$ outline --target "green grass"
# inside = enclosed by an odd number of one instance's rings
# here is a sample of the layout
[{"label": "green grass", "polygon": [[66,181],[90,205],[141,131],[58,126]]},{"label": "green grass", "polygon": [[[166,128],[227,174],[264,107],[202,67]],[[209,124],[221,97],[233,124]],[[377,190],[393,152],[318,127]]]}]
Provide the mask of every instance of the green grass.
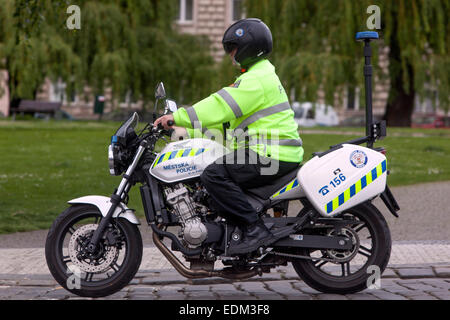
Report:
[{"label": "green grass", "polygon": [[[414,128],[408,128],[388,127],[387,132],[388,136],[413,137],[445,137],[450,138],[450,129],[436,129]],[[339,132],[346,135],[351,135],[355,133],[359,135],[365,135],[365,128],[359,127],[313,127],[311,128],[301,128],[300,132],[304,131],[310,133],[319,132],[332,132],[334,133]]]},{"label": "green grass", "polygon": [[[80,122],[0,121],[0,233],[6,233],[39,229],[48,229],[57,215],[66,208],[68,200],[85,195],[104,195],[109,196],[120,181],[120,177],[109,176],[107,157],[107,149],[111,136],[120,124],[116,122]],[[450,180],[450,131],[434,130],[400,129],[393,128],[387,132],[393,135],[376,144],[387,148],[388,167],[391,173],[388,179],[390,185],[394,186],[444,180]],[[354,133],[363,133],[364,129],[352,128],[313,128],[317,133],[301,133],[305,149],[305,160],[311,158],[311,152],[326,150],[331,145],[357,137]],[[138,186],[131,191],[129,207],[136,209],[139,216],[143,215]],[[351,134],[332,134],[331,131],[344,131]]]},{"label": "green grass", "polygon": [[[433,134],[425,136],[413,136],[407,132],[411,129],[396,129],[400,136],[389,136],[376,143],[374,147],[383,146],[387,151],[388,170],[391,172],[387,179],[390,186],[396,186],[438,181],[443,181],[450,180],[450,130],[447,135]],[[325,134],[301,134],[304,143],[305,153],[305,160],[311,159],[311,153],[320,150],[327,150],[329,146],[358,137],[358,135],[347,135]]]}]

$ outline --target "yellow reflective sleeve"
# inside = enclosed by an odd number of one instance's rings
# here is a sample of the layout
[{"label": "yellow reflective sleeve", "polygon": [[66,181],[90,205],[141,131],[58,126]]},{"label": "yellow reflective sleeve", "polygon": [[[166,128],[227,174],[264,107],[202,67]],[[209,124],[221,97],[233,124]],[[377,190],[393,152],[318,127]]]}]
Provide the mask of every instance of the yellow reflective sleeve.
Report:
[{"label": "yellow reflective sleeve", "polygon": [[185,108],[180,108],[175,112],[173,113],[174,121],[176,126],[187,128],[192,128],[190,119],[189,118],[187,111]]}]

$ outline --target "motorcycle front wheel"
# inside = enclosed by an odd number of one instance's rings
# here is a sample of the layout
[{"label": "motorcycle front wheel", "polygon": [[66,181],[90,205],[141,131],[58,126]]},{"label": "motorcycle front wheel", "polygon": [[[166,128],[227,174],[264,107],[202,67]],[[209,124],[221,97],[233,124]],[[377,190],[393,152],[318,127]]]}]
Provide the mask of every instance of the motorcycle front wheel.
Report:
[{"label": "motorcycle front wheel", "polygon": [[65,289],[79,296],[88,297],[102,297],[113,294],[127,285],[134,277],[138,270],[141,263],[143,249],[141,236],[137,226],[122,218],[112,219],[99,243],[97,250],[93,253],[87,252],[86,247],[103,216],[96,206],[88,205],[74,205],[65,210],[53,223],[48,233],[45,248],[46,259],[49,270],[57,282]]},{"label": "motorcycle front wheel", "polygon": [[377,284],[376,280],[378,280],[388,263],[391,251],[391,237],[387,222],[377,208],[370,203],[367,202],[344,211],[339,217],[348,220],[354,220],[354,224],[341,229],[340,234],[336,234],[336,230],[332,227],[328,229],[317,229],[323,235],[336,235],[348,237],[353,242],[353,248],[349,250],[327,250],[299,249],[294,253],[309,257],[309,259],[294,259],[292,264],[296,272],[307,285],[321,292],[327,293],[346,294],[355,293]]}]

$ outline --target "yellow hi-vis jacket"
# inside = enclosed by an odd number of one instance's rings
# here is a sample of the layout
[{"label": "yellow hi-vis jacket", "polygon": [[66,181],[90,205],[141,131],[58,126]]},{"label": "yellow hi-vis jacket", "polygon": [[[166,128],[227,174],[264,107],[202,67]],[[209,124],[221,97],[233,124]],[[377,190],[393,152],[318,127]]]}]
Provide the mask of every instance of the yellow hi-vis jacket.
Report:
[{"label": "yellow hi-vis jacket", "polygon": [[[241,147],[248,147],[262,156],[288,162],[301,162],[303,157],[302,141],[298,133],[298,126],[294,119],[294,113],[290,105],[285,91],[276,73],[274,67],[266,58],[252,66],[249,70],[238,77],[233,85],[223,88],[188,108],[181,108],[173,114],[176,126],[185,127],[190,137],[213,136],[217,139],[217,132],[224,136],[227,144],[232,150]],[[223,128],[227,128],[226,133],[223,132]],[[226,127],[222,124],[230,124]]]}]

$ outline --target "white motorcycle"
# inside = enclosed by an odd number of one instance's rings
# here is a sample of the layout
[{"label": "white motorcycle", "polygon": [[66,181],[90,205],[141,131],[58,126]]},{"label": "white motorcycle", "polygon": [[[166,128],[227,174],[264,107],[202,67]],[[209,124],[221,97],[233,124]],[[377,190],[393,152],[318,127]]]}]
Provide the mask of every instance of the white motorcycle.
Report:
[{"label": "white motorcycle", "polygon": [[[370,40],[375,38],[376,32],[358,33],[357,38],[365,42],[366,75],[367,136],[333,146],[328,151],[316,153],[311,160],[271,184],[245,191],[245,195],[277,240],[271,245],[246,254],[234,255],[229,253],[231,248],[239,242],[242,232],[239,227],[219,215],[210,205],[210,198],[199,177],[207,166],[230,151],[222,145],[210,139],[191,139],[168,143],[160,153],[154,152],[157,141],[172,132],[148,125],[137,135],[135,131],[139,116],[135,113],[123,123],[112,138],[109,148],[109,166],[111,175],[123,175],[121,182],[111,197],[87,196],[69,201],[70,206],[54,222],[48,234],[45,251],[49,270],[60,285],[79,296],[98,297],[109,295],[123,288],[133,279],[141,263],[143,247],[138,227],[139,221],[127,206],[129,189],[139,182],[146,220],[153,232],[153,242],[178,272],[188,278],[221,277],[231,279],[245,279],[267,272],[276,267],[290,262],[299,276],[310,286],[322,292],[346,294],[365,290],[370,275],[368,268],[375,265],[382,273],[388,264],[391,250],[390,230],[383,216],[370,201],[380,196],[393,215],[400,209],[386,184],[387,163],[383,148],[372,149],[373,143],[386,135],[385,122],[372,123],[371,90]],[[166,112],[176,111],[176,103],[166,99],[162,82],[156,90],[156,102],[165,99]],[[289,201],[299,200],[303,207],[296,216],[287,216]],[[181,252],[189,267],[172,252]],[[164,237],[172,241],[170,250],[163,241]],[[215,268],[219,260],[223,266]],[[367,142],[367,147],[358,146]]]}]

